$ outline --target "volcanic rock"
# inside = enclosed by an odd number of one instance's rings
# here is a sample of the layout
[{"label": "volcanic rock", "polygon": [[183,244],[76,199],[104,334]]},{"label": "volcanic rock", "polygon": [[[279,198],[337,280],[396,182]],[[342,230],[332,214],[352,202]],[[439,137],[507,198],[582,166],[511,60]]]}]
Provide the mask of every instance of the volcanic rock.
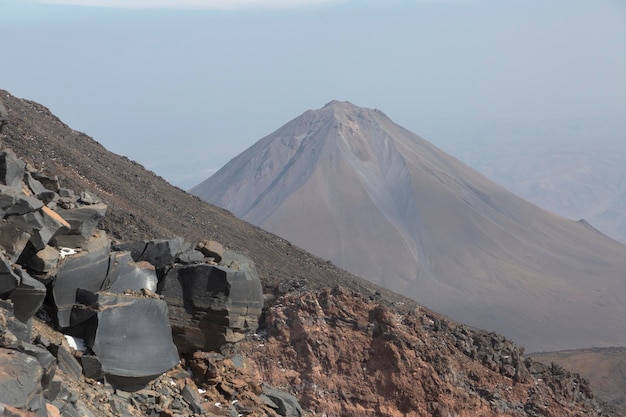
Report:
[{"label": "volcanic rock", "polygon": [[91,333],[85,335],[85,342],[94,352],[102,365],[102,369],[110,382],[122,386],[131,386],[144,384],[175,366],[179,361],[178,354],[172,340],[172,334],[168,319],[168,309],[166,303],[159,299],[100,293],[78,290],[77,302],[93,312],[97,323],[89,328]]},{"label": "volcanic rock", "polygon": [[170,319],[172,323],[175,343],[182,352],[189,352],[198,349],[216,349],[227,343],[233,343],[242,340],[246,333],[255,331],[258,326],[258,321],[263,305],[263,298],[260,280],[250,260],[244,263],[239,271],[227,267],[203,264],[174,266],[166,275],[162,292],[170,308]]},{"label": "volcanic rock", "polygon": [[146,241],[137,241],[113,245],[113,249],[117,251],[130,251],[132,257],[135,262],[146,261],[153,265],[158,271],[173,263],[178,255],[186,251],[189,246],[182,237],[176,237],[171,239],[158,239]]},{"label": "volcanic rock", "polygon": [[0,152],[0,183],[12,187],[17,187],[21,184],[25,171],[26,163],[19,159],[17,157],[13,151],[9,150]]},{"label": "volcanic rock", "polygon": [[42,396],[41,385],[41,380],[43,376],[43,370],[36,358],[26,354],[12,350],[0,348],[0,403],[8,404],[18,408],[29,409],[33,403],[37,401],[38,397]]},{"label": "volcanic rock", "polygon": [[57,246],[80,247],[91,238],[94,233],[99,222],[105,215],[107,208],[105,204],[100,203],[64,210],[58,210],[57,213],[71,225],[71,231],[67,234],[58,236],[55,238]]},{"label": "volcanic rock", "polygon": [[0,250],[0,295],[10,294],[11,292],[15,290],[20,283],[20,277],[15,273],[8,260],[4,256]]},{"label": "volcanic rock", "polygon": [[109,267],[110,247],[110,241],[104,232],[99,231],[87,241],[80,252],[68,256],[60,261],[52,287],[52,293],[57,311],[57,320],[60,327],[65,328],[70,326],[70,318],[72,307],[76,300],[76,292],[79,288],[92,291],[99,291],[105,281]]},{"label": "volcanic rock", "polygon": [[10,298],[14,305],[14,314],[17,319],[25,323],[31,318],[32,318],[43,303],[46,293],[46,287],[39,281],[33,278],[20,268],[16,268],[15,272],[20,278],[20,283],[16,289],[11,294]]},{"label": "volcanic rock", "polygon": [[110,265],[106,281],[102,287],[112,293],[123,293],[128,290],[135,291],[143,289],[147,289],[153,292],[157,292],[157,278],[154,267],[145,261],[136,263],[133,260],[129,251],[123,252],[112,252],[110,256]]}]

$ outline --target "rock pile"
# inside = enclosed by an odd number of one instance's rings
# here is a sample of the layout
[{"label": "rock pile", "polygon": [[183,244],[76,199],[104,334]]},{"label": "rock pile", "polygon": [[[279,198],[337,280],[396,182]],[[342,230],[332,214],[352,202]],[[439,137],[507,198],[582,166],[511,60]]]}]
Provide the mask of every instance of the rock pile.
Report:
[{"label": "rock pile", "polygon": [[[179,238],[113,244],[104,231],[98,229],[99,222],[106,214],[107,206],[96,196],[88,192],[76,193],[60,186],[58,178],[36,172],[9,150],[0,151],[0,351],[0,402],[44,416],[52,406],[65,415],[86,415],[84,404],[68,395],[68,387],[54,376],[57,370],[76,379],[86,377],[91,380],[104,381],[117,389],[138,390],[179,364],[179,353],[189,353],[199,349],[217,349],[242,340],[247,332],[256,331],[263,304],[261,284],[253,262],[244,256],[222,248],[218,242],[205,241],[195,246]],[[38,314],[74,340],[84,340],[85,347],[76,351],[77,360],[65,343],[52,343],[45,339],[32,343],[33,319]],[[186,393],[186,403],[197,413],[204,412],[191,394]]]}]

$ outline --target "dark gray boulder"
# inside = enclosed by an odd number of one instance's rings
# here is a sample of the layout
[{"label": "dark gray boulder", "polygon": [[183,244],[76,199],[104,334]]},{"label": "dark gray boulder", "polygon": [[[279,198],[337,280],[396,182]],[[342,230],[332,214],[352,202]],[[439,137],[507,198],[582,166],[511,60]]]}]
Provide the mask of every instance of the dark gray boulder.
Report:
[{"label": "dark gray boulder", "polygon": [[8,112],[5,106],[2,101],[1,99],[0,102],[0,131],[1,133],[3,128],[8,122]]},{"label": "dark gray boulder", "polygon": [[[263,393],[261,396],[262,399],[266,400],[266,404],[275,409],[276,413],[285,417],[302,417],[304,413],[295,396],[265,384],[263,388]],[[267,401],[268,398],[271,401]]]},{"label": "dark gray boulder", "polygon": [[31,237],[32,228],[22,221],[8,221],[4,220],[0,222],[0,247],[4,249],[7,258],[10,263],[16,263],[20,256],[26,247]]},{"label": "dark gray boulder", "polygon": [[30,196],[22,194],[17,194],[14,198],[14,202],[12,206],[7,208],[5,215],[20,215],[34,212],[38,210],[43,207],[43,203],[35,197]]},{"label": "dark gray boulder", "polygon": [[100,220],[105,216],[107,208],[106,204],[101,203],[79,207],[71,209],[63,209],[56,211],[60,216],[70,224],[71,228],[67,234],[59,235],[55,237],[55,242],[56,246],[74,247],[80,247],[91,238],[95,231]]},{"label": "dark gray boulder", "polygon": [[21,188],[22,181],[25,171],[26,163],[18,158],[12,150],[5,150],[0,153],[0,183],[12,187]]},{"label": "dark gray boulder", "polygon": [[158,271],[174,263],[178,255],[188,250],[190,245],[184,241],[183,237],[175,237],[171,239],[160,239],[145,241],[139,241],[114,245],[113,249],[117,251],[130,251],[134,262],[145,261],[151,263]]},{"label": "dark gray boulder", "polygon": [[8,261],[0,250],[0,295],[9,294],[15,290],[20,283],[20,278],[14,271],[9,261]]},{"label": "dark gray boulder", "polygon": [[189,352],[199,349],[217,349],[227,343],[234,343],[243,339],[246,333],[256,331],[263,304],[262,287],[256,271],[248,268],[254,265],[250,262],[238,270],[206,264],[186,265],[178,265],[172,268],[165,277],[162,292],[170,308],[170,315],[175,343],[182,352]]},{"label": "dark gray boulder", "polygon": [[47,274],[55,270],[60,258],[60,254],[59,250],[50,246],[46,246],[45,248],[37,252],[32,256],[25,262],[25,266],[31,270],[37,273],[42,274]]},{"label": "dark gray boulder", "polygon": [[13,303],[9,300],[0,300],[0,346],[8,348],[17,349],[21,342],[30,343],[31,339],[32,319],[25,322],[18,320],[14,315],[14,308]]},{"label": "dark gray boulder", "polygon": [[62,345],[56,344],[52,344],[49,348],[50,352],[53,354],[57,361],[59,369],[61,369],[64,373],[70,377],[75,380],[79,380],[82,373],[82,367],[78,361],[70,351]]},{"label": "dark gray boulder", "polygon": [[57,272],[52,284],[52,293],[57,312],[57,319],[59,327],[64,328],[69,327],[72,307],[76,300],[76,293],[79,288],[94,291],[99,291],[106,279],[109,266],[110,241],[104,231],[98,231],[83,247],[81,251],[75,254],[69,255],[59,261],[57,268]]},{"label": "dark gray boulder", "polygon": [[47,190],[40,181],[39,181],[35,178],[34,177],[31,172],[25,172],[23,180],[24,182],[28,187],[33,195],[38,195]]},{"label": "dark gray boulder", "polygon": [[107,291],[113,293],[123,293],[128,290],[135,290],[147,289],[155,293],[157,289],[157,278],[154,267],[150,264],[146,262],[135,263],[132,258],[130,252],[126,251],[122,252],[112,252],[110,256],[110,264],[108,276],[103,288]]},{"label": "dark gray boulder", "polygon": [[15,270],[16,274],[20,277],[20,283],[16,289],[11,294],[10,298],[14,305],[14,316],[19,320],[25,323],[34,316],[37,311],[42,305],[46,295],[46,288],[42,283],[28,275],[25,271],[18,267]]},{"label": "dark gray boulder", "polygon": [[44,372],[37,359],[27,354],[12,350],[0,348],[0,383],[0,403],[7,404],[18,408],[29,409],[32,402],[37,400],[37,396],[42,396],[41,382]]},{"label": "dark gray boulder", "polygon": [[169,324],[167,304],[161,299],[91,292],[82,290],[78,292],[77,302],[90,309],[96,318],[95,325],[90,326],[91,333],[85,335],[85,342],[95,353],[108,380],[116,385],[131,386],[144,384],[175,366],[179,363],[178,353],[172,341],[171,328]]}]

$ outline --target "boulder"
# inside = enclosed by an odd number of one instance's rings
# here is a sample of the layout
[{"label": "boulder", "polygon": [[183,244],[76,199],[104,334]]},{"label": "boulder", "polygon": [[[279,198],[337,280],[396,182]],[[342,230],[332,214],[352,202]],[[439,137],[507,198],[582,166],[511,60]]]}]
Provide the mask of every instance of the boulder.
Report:
[{"label": "boulder", "polygon": [[50,246],[46,246],[45,248],[37,252],[31,257],[26,261],[25,266],[38,273],[46,274],[51,272],[55,270],[60,258],[60,254],[59,250],[54,248]]},{"label": "boulder", "polygon": [[71,209],[64,209],[56,211],[59,215],[70,224],[71,228],[67,234],[60,235],[55,237],[56,246],[76,247],[80,247],[91,238],[95,231],[100,220],[105,216],[107,208],[106,204],[101,203],[79,207]]},{"label": "boulder", "polygon": [[204,256],[213,258],[216,263],[220,263],[224,254],[224,249],[222,245],[218,242],[211,240],[205,240],[200,242],[199,242],[196,249],[201,252]]},{"label": "boulder", "polygon": [[37,401],[38,397],[42,396],[41,382],[44,372],[37,359],[30,355],[13,350],[0,348],[0,385],[0,402],[15,407],[25,409],[29,409],[32,403]]},{"label": "boulder", "polygon": [[78,302],[92,311],[95,318],[95,325],[90,326],[91,334],[86,334],[85,343],[93,350],[102,366],[102,370],[110,382],[122,386],[132,386],[144,384],[175,366],[179,363],[178,353],[172,341],[171,328],[168,321],[168,309],[166,303],[161,299],[102,293],[80,290],[77,296]]},{"label": "boulder", "polygon": [[72,307],[76,300],[76,293],[79,288],[94,291],[100,291],[107,276],[109,264],[110,241],[104,231],[98,231],[86,242],[81,251],[61,259],[57,267],[57,272],[52,285],[52,293],[57,312],[57,319],[59,327],[66,328],[70,326],[70,319]]},{"label": "boulder", "polygon": [[119,251],[130,251],[132,257],[135,262],[146,261],[150,263],[158,270],[160,270],[174,262],[178,255],[189,249],[189,246],[182,237],[175,237],[171,239],[160,239],[144,241],[139,241],[114,245],[113,249]]},{"label": "boulder", "polygon": [[172,268],[165,277],[162,292],[170,308],[170,318],[173,330],[174,342],[182,352],[192,352],[198,349],[217,349],[227,343],[234,343],[243,339],[246,333],[256,331],[263,304],[262,287],[255,269],[249,269],[254,264],[249,260],[239,271],[225,267],[205,264],[187,265],[178,265]]},{"label": "boulder", "polygon": [[20,283],[20,278],[14,271],[9,261],[5,258],[4,254],[0,250],[0,296],[2,295],[9,294],[15,290]]},{"label": "boulder", "polygon": [[18,158],[13,151],[9,150],[0,152],[0,183],[12,187],[21,188],[22,179],[23,179],[25,171],[26,163]]},{"label": "boulder", "polygon": [[10,298],[14,305],[14,314],[17,319],[25,323],[34,316],[37,311],[42,305],[46,295],[46,288],[42,283],[28,275],[25,271],[18,267],[15,271],[20,278],[20,283],[16,289],[11,294]]},{"label": "boulder", "polygon": [[266,404],[275,409],[276,413],[281,416],[290,417],[302,417],[304,413],[295,396],[283,391],[281,391],[269,385],[265,384],[263,388],[263,393],[260,398],[267,400],[268,399],[271,401],[266,401]]},{"label": "boulder", "polygon": [[9,262],[14,263],[17,261],[28,243],[32,235],[31,236],[32,229],[25,223],[21,221],[11,221],[7,222],[6,220],[0,223],[0,247],[4,249]]},{"label": "boulder", "polygon": [[25,184],[33,195],[38,195],[48,190],[44,187],[42,183],[35,178],[34,177],[31,172],[26,172],[24,176],[23,180]]},{"label": "boulder", "polygon": [[156,293],[158,281],[155,270],[152,264],[142,261],[135,263],[132,258],[130,252],[125,251],[123,252],[112,252],[110,256],[110,264],[108,276],[103,288],[112,293],[123,293],[128,290],[135,290],[147,289]]},{"label": "boulder", "polygon": [[45,175],[39,172],[32,172],[31,174],[32,178],[36,180],[42,184],[45,189],[50,190],[54,192],[58,191],[60,187],[59,180],[57,176],[51,176]]},{"label": "boulder", "polygon": [[8,112],[2,101],[0,99],[0,133],[1,133],[3,128],[8,122]]},{"label": "boulder", "polygon": [[22,194],[17,194],[13,197],[14,201],[12,206],[7,208],[5,215],[20,215],[34,212],[38,210],[43,207],[43,203],[35,197],[30,196]]},{"label": "boulder", "polygon": [[13,303],[9,300],[0,300],[0,346],[3,347],[17,349],[21,342],[30,343],[31,339],[32,319],[25,322],[18,320],[14,315],[14,308]]}]

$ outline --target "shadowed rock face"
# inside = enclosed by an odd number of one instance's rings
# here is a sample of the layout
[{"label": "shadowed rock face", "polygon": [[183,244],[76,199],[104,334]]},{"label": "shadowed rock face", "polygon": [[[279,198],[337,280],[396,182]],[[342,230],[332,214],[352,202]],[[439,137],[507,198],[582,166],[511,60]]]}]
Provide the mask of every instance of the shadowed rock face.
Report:
[{"label": "shadowed rock face", "polygon": [[390,120],[378,110],[360,108],[345,102],[331,102],[322,109],[306,112],[255,144],[191,192],[261,227],[271,231],[357,275],[411,297],[429,307],[475,326],[495,329],[533,350],[626,344],[626,321],[617,318],[626,315],[626,248],[584,224],[553,215],[522,200]]}]

